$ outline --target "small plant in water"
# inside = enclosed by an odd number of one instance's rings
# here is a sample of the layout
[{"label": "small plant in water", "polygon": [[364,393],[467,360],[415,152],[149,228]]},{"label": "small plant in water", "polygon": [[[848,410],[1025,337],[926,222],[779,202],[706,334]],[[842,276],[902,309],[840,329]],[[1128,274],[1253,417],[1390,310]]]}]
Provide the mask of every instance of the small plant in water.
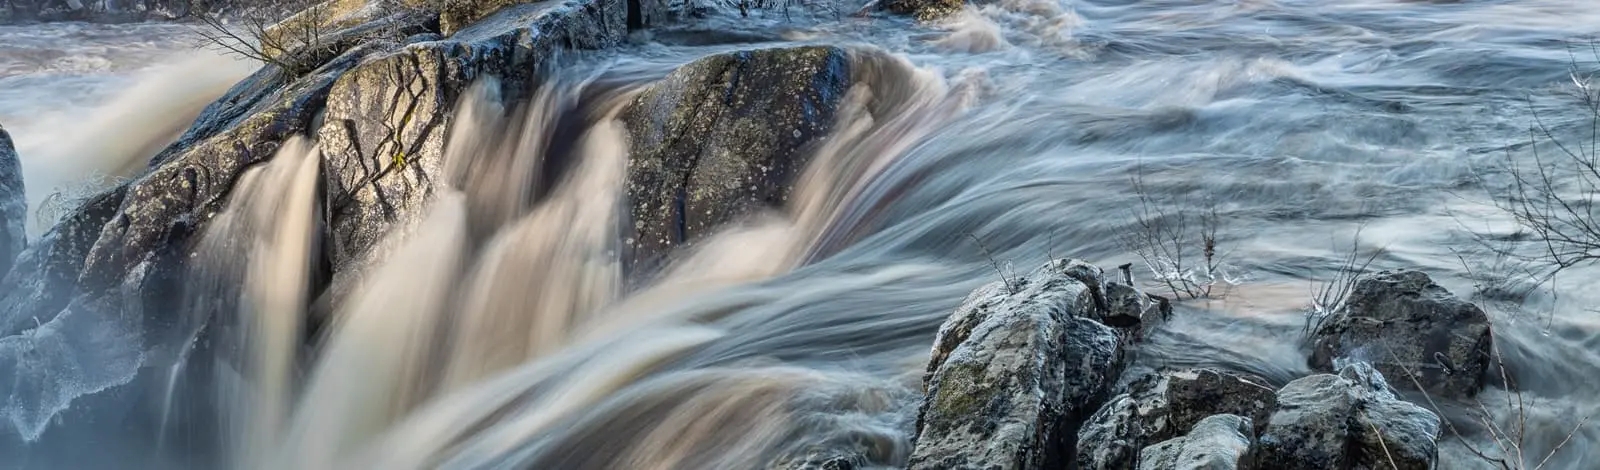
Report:
[{"label": "small plant in water", "polygon": [[1139,204],[1129,214],[1133,226],[1124,231],[1120,241],[1123,247],[1139,257],[1155,281],[1169,290],[1175,299],[1222,298],[1232,286],[1241,283],[1243,279],[1226,260],[1228,253],[1220,250],[1219,234],[1223,226],[1223,217],[1214,199],[1207,197],[1197,209],[1185,198],[1159,199],[1151,193],[1143,180],[1143,169],[1141,164],[1131,182]]},{"label": "small plant in water", "polygon": [[1384,248],[1376,248],[1364,253],[1361,248],[1361,236],[1364,226],[1357,228],[1349,248],[1341,255],[1340,264],[1329,278],[1311,281],[1311,304],[1307,313],[1303,332],[1308,334],[1316,330],[1324,320],[1345,307],[1345,302],[1360,278],[1366,274],[1374,261],[1385,252]]}]

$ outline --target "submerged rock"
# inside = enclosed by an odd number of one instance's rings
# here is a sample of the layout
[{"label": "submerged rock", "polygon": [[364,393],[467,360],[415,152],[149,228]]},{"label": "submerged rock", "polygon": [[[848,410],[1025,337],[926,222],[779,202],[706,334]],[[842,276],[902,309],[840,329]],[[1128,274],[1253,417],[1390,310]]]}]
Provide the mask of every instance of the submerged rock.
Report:
[{"label": "submerged rock", "polygon": [[1310,339],[1313,347],[1310,364],[1315,370],[1332,371],[1339,358],[1370,362],[1398,388],[1414,390],[1419,382],[1428,394],[1453,398],[1471,398],[1482,388],[1491,359],[1492,333],[1488,315],[1475,305],[1457,298],[1419,271],[1386,271],[1358,281],[1348,297],[1345,309],[1327,318],[1317,326]]},{"label": "submerged rock", "polygon": [[632,137],[627,190],[633,218],[633,262],[639,265],[758,207],[777,207],[788,199],[792,185],[806,164],[806,148],[831,130],[839,103],[852,82],[852,54],[838,47],[809,46],[745,51],[710,56],[685,65],[641,93],[621,114]]},{"label": "submerged rock", "polygon": [[10,137],[4,126],[0,124],[0,274],[8,271],[17,257],[23,250],[26,245],[26,232],[27,202],[19,156]]},{"label": "submerged rock", "polygon": [[1121,344],[1116,331],[1094,320],[1101,314],[1096,291],[1078,279],[1088,272],[1098,277],[1098,269],[1075,261],[1056,261],[1027,276],[991,284],[972,293],[939,331],[926,378],[926,397],[918,416],[916,445],[909,462],[909,469],[1032,469],[1061,468],[1073,460],[1071,441],[1079,424],[1099,405],[1121,368]]},{"label": "submerged rock", "polygon": [[1362,469],[1428,470],[1435,467],[1440,421],[1432,412],[1398,398],[1380,373],[1364,362],[1344,366],[1339,375],[1323,374],[1303,378],[1290,383],[1277,393],[1278,406],[1261,434],[1257,454],[1259,461],[1285,470]]},{"label": "submerged rock", "polygon": [[1248,418],[1234,415],[1223,414],[1206,417],[1198,422],[1187,435],[1171,439],[1143,449],[1137,469],[1142,470],[1234,470],[1251,468],[1250,450],[1254,437],[1252,421]]},{"label": "submerged rock", "polygon": [[1131,384],[1128,393],[1117,396],[1093,415],[1078,434],[1077,468],[1107,470],[1131,468],[1137,463],[1141,449],[1152,444],[1177,437],[1209,416],[1223,414],[1245,416],[1250,423],[1264,424],[1276,405],[1275,391],[1260,377],[1211,369],[1194,369],[1165,372],[1147,377]]}]

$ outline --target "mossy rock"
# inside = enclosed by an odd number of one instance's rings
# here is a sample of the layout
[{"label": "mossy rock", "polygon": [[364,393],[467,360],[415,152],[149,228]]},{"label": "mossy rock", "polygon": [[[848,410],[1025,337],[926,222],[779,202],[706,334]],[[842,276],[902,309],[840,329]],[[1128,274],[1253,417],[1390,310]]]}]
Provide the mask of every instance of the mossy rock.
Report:
[{"label": "mossy rock", "polygon": [[883,10],[898,14],[909,15],[921,21],[936,21],[952,17],[959,13],[965,5],[964,0],[887,0],[880,4]]},{"label": "mossy rock", "polygon": [[632,137],[627,189],[633,220],[633,262],[639,266],[758,208],[780,206],[788,200],[792,185],[809,159],[808,147],[832,130],[841,99],[852,83],[852,54],[844,49],[825,45],[743,51],[710,56],[683,66],[641,93],[621,114]]}]

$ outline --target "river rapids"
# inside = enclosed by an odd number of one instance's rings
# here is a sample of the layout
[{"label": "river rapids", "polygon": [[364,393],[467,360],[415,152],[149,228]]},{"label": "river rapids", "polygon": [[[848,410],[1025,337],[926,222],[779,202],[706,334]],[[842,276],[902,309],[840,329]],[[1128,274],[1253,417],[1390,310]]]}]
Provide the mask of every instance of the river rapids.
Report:
[{"label": "river rapids", "polygon": [[[715,8],[694,34],[636,34],[621,48],[579,54],[512,114],[486,109],[478,86],[458,104],[445,164],[452,179],[419,222],[395,232],[314,347],[301,347],[309,302],[307,253],[315,249],[317,164],[310,137],[292,142],[241,179],[192,259],[187,306],[225,296],[243,320],[212,329],[241,339],[258,376],[246,378],[217,361],[192,361],[202,321],[173,311],[172,339],[161,345],[129,340],[122,324],[60,318],[0,340],[0,468],[356,468],[749,469],[809,449],[862,448],[878,468],[906,465],[929,347],[940,324],[972,289],[1054,258],[1080,258],[1108,267],[1127,263],[1156,293],[1168,265],[1139,258],[1126,243],[1142,200],[1217,213],[1222,267],[1204,280],[1217,295],[1177,302],[1175,319],[1149,339],[1138,367],[1213,366],[1260,374],[1279,385],[1308,374],[1303,328],[1319,281],[1332,278],[1352,251],[1374,255],[1373,269],[1416,268],[1489,311],[1514,391],[1499,383],[1481,394],[1482,409],[1445,412],[1467,435],[1441,439],[1440,468],[1491,468],[1462,443],[1491,447],[1484,422],[1518,429],[1526,468],[1594,468],[1600,458],[1600,393],[1600,296],[1589,283],[1600,271],[1582,263],[1547,279],[1506,254],[1540,249],[1495,202],[1509,185],[1504,169],[1536,165],[1565,148],[1594,152],[1590,76],[1600,70],[1600,7],[1579,0],[998,0],[937,24],[851,16],[855,6],[753,12]],[[647,275],[626,270],[624,232],[618,228],[628,148],[614,113],[639,87],[698,57],[757,45],[832,44],[853,48],[871,76],[845,96],[839,123],[798,179],[788,207],[728,226]],[[43,24],[0,27],[0,119],[15,138],[28,185],[29,234],[40,235],[79,200],[136,174],[213,100],[260,64],[205,49],[189,24]],[[571,170],[534,205],[524,201],[551,139],[571,139]],[[551,129],[570,114],[585,121],[582,131],[560,135]]]}]

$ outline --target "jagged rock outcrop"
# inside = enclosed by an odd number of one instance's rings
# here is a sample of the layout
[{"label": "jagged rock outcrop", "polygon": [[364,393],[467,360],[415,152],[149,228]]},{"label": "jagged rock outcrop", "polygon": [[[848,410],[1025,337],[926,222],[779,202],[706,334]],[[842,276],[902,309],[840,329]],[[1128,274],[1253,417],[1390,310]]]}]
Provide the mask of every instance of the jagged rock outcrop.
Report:
[{"label": "jagged rock outcrop", "polygon": [[1316,370],[1332,371],[1339,358],[1370,362],[1398,388],[1414,390],[1419,382],[1430,395],[1453,398],[1470,398],[1482,389],[1490,363],[1493,339],[1490,321],[1484,311],[1475,305],[1459,299],[1418,271],[1386,271],[1358,281],[1346,300],[1346,308],[1323,320],[1312,333],[1310,365]]},{"label": "jagged rock outcrop", "polygon": [[1096,321],[1101,314],[1100,270],[1078,261],[1054,261],[1029,275],[984,286],[971,294],[939,330],[925,380],[927,394],[919,413],[915,445],[908,469],[1031,469],[1062,468],[1072,460],[1072,440],[1078,425],[1097,408],[1122,368],[1122,344],[1115,330]]},{"label": "jagged rock outcrop", "polygon": [[8,270],[26,245],[26,230],[27,202],[19,156],[9,134],[4,127],[0,124],[0,273]]},{"label": "jagged rock outcrop", "polygon": [[1077,468],[1106,470],[1132,468],[1137,464],[1141,449],[1153,444],[1178,437],[1209,416],[1223,414],[1240,415],[1255,423],[1264,424],[1276,404],[1275,391],[1261,377],[1212,369],[1195,369],[1163,372],[1140,379],[1129,386],[1129,391],[1112,399],[1091,417],[1078,434]]},{"label": "jagged rock outcrop", "polygon": [[1171,439],[1143,449],[1137,469],[1142,470],[1235,470],[1252,468],[1249,453],[1255,435],[1251,419],[1235,415],[1224,414],[1206,417],[1198,422],[1187,435]]},{"label": "jagged rock outcrop", "polygon": [[633,216],[633,263],[648,267],[653,258],[757,207],[778,207],[788,198],[792,184],[804,166],[807,147],[831,130],[839,103],[852,83],[852,55],[842,48],[819,46],[754,50],[715,55],[685,65],[639,95],[621,114],[632,137],[627,189]]},{"label": "jagged rock outcrop", "polygon": [[1321,374],[1303,378],[1290,383],[1277,393],[1278,405],[1261,434],[1256,451],[1257,461],[1271,464],[1271,468],[1287,470],[1330,470],[1363,469],[1428,470],[1435,468],[1440,424],[1439,417],[1427,410],[1398,398],[1380,373],[1368,364],[1358,362],[1344,366],[1338,375]]}]

